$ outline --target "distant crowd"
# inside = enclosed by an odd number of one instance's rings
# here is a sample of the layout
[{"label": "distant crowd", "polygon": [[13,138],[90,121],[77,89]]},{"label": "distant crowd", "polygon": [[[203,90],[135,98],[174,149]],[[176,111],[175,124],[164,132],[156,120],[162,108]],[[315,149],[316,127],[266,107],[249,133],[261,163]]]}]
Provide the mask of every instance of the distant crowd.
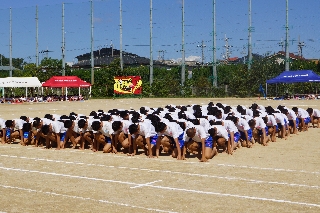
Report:
[{"label": "distant crowd", "polygon": [[46,114],[42,117],[31,118],[23,115],[19,118],[5,120],[0,118],[0,135],[2,144],[13,143],[19,143],[24,146],[31,145],[48,149],[54,148],[58,150],[67,148],[78,149],[89,149],[95,152],[101,151],[105,153],[122,153],[130,155],[144,154],[150,158],[159,157],[164,153],[168,153],[179,160],[187,158],[191,155],[195,155],[202,162],[207,161],[219,153],[231,154],[241,147],[251,148],[259,144],[266,146],[270,143],[279,140],[286,140],[300,132],[307,135],[309,127],[319,128],[320,110],[311,108],[304,109],[296,107],[290,108],[280,105],[276,108],[255,104],[248,107],[242,105],[232,106],[220,103],[210,103],[206,105],[192,105],[182,106],[168,105],[163,108],[152,108],[145,106],[137,110],[114,109],[106,111],[102,110],[92,111],[89,115],[85,115],[72,112],[67,115]]},{"label": "distant crowd", "polygon": [[34,102],[48,102],[67,101],[83,101],[84,99],[85,98],[81,95],[69,95],[65,96],[59,95],[49,95],[47,96],[39,96],[31,97],[17,96],[13,96],[9,98],[0,98],[0,103],[17,103]]}]

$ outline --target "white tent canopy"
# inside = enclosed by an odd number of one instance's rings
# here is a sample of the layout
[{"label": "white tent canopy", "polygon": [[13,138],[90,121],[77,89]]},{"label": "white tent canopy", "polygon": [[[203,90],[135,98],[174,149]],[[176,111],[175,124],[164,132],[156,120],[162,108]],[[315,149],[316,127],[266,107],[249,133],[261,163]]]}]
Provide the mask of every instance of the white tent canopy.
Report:
[{"label": "white tent canopy", "polygon": [[42,85],[40,81],[39,81],[37,77],[8,77],[4,78],[0,78],[0,87],[41,87]]},{"label": "white tent canopy", "polygon": [[16,87],[25,87],[26,89],[26,97],[27,95],[27,88],[30,87],[42,87],[42,85],[40,81],[39,81],[37,77],[7,77],[5,78],[0,78],[0,89],[2,86],[2,95],[4,98],[4,88],[7,87],[11,88]]}]

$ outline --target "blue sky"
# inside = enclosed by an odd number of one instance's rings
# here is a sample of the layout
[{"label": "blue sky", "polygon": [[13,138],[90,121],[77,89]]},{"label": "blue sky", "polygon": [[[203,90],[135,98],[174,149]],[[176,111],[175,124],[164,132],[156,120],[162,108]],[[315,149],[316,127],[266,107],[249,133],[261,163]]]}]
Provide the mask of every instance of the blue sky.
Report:
[{"label": "blue sky", "polygon": [[[12,7],[13,57],[23,58],[28,62],[35,62],[36,46],[36,36],[35,8],[38,4],[39,16],[39,50],[49,50],[48,57],[61,59],[62,29],[62,2],[65,2],[65,28],[66,50],[66,61],[70,62],[74,61],[76,56],[90,52],[90,38],[91,34],[90,17],[90,1],[76,0],[0,0],[0,20],[2,24],[0,31],[0,53],[9,58],[9,7]],[[232,57],[241,57],[247,54],[248,22],[248,0],[216,0],[216,24],[217,46],[217,58],[222,59],[225,52],[225,37],[227,37]],[[279,43],[285,39],[285,28],[286,0],[252,0],[252,25],[255,31],[252,33],[253,53],[264,54],[271,54],[282,49]],[[153,58],[157,59],[160,55],[169,60],[181,58],[182,23],[181,0],[153,0]],[[303,53],[304,58],[320,58],[320,29],[319,25],[320,15],[320,0],[289,0],[289,15],[290,51],[298,55],[298,41],[304,42]],[[186,58],[201,60],[202,50],[199,46],[204,40],[204,62],[212,61],[212,0],[185,0],[185,28]],[[123,50],[145,57],[149,57],[150,30],[149,25],[150,0],[122,0],[123,14]],[[95,50],[105,47],[109,47],[112,41],[115,48],[120,49],[119,32],[119,0],[94,0],[94,46]],[[40,54],[40,60],[47,55]]]}]

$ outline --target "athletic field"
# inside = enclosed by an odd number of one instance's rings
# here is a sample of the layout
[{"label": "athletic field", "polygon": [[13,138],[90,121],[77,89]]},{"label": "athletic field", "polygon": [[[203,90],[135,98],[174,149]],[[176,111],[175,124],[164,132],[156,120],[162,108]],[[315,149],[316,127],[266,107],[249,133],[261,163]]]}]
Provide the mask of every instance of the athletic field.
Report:
[{"label": "athletic field", "polygon": [[[286,212],[320,212],[320,128],[309,128],[309,132],[304,132],[290,137],[286,140],[277,138],[277,142],[271,143],[266,148],[256,143],[251,149],[245,148],[239,148],[232,156],[222,152],[206,163],[200,163],[197,158],[191,157],[184,161],[179,161],[163,154],[160,158],[149,159],[143,155],[131,157],[121,154],[105,154],[101,152],[95,153],[89,150],[84,151],[68,149],[57,151],[53,149],[48,150],[38,147],[23,147],[18,144],[12,144],[0,145],[0,212],[183,212]],[[23,104],[0,104],[0,117],[6,119],[18,118],[22,115],[43,117],[45,113],[56,114],[68,114],[73,111],[77,113],[88,114],[92,111],[102,109],[106,111],[113,108],[124,109],[138,109],[142,106],[158,107],[170,104],[178,105],[215,103],[219,102],[234,105],[240,104],[249,106],[254,102],[266,106],[270,105],[274,107],[280,104],[290,108],[294,106],[305,108],[311,107],[320,109],[320,100],[309,100],[271,101],[252,99],[202,99],[135,99],[93,100],[82,102],[67,102]]]}]

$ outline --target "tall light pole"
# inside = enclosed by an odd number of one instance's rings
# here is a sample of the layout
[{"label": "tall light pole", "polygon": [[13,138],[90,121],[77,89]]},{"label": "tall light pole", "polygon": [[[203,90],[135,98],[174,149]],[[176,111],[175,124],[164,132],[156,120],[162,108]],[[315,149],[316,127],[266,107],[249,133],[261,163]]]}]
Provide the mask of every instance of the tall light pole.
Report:
[{"label": "tall light pole", "polygon": [[213,30],[212,34],[213,38],[212,41],[213,39],[213,63],[212,61],[213,69],[212,75],[213,85],[215,87],[217,87],[217,78],[216,61],[216,21],[215,17],[216,11],[216,4],[215,0],[213,0]]},{"label": "tall light pole", "polygon": [[91,0],[91,85],[95,84],[94,83],[94,55],[93,51],[94,47],[93,45],[94,39],[93,35],[94,31],[93,20],[94,19],[93,14],[93,0]]},{"label": "tall light pole", "polygon": [[252,15],[251,0],[249,0],[249,11],[248,16],[249,20],[248,37],[248,70],[252,69],[251,68],[252,60],[252,33],[251,35],[252,31]]},{"label": "tall light pole", "polygon": [[122,46],[122,32],[123,28],[122,23],[122,11],[123,13],[122,8],[122,0],[120,0],[120,65],[122,73],[123,71],[123,61]]},{"label": "tall light pole", "polygon": [[149,79],[150,83],[150,87],[152,85],[153,81],[153,39],[152,41],[153,33],[153,18],[152,20],[153,16],[153,7],[152,0],[150,0],[150,81]]},{"label": "tall light pole", "polygon": [[65,31],[64,22],[65,14],[64,3],[62,3],[62,48],[61,46],[62,54],[62,76],[65,76]]},{"label": "tall light pole", "polygon": [[10,55],[9,64],[10,66],[9,77],[12,77],[12,9],[10,6],[10,22],[9,20],[10,24],[10,34],[9,49]]},{"label": "tall light pole", "polygon": [[204,43],[203,39],[201,45],[197,45],[198,48],[199,46],[202,50],[202,58],[201,56],[202,64],[201,62],[203,68],[204,62],[204,49],[206,46]]},{"label": "tall light pole", "polygon": [[181,72],[181,85],[184,86],[185,80],[185,44],[184,40],[185,36],[184,23],[184,0],[182,0],[182,62],[181,67],[182,65]]},{"label": "tall light pole", "polygon": [[288,17],[288,1],[290,0],[286,0],[286,28],[285,26],[286,30],[286,34],[285,47],[285,71],[289,71],[290,67],[289,69],[289,34]]},{"label": "tall light pole", "polygon": [[38,39],[39,35],[38,26],[39,21],[38,14],[38,5],[36,5],[36,66],[38,69],[39,63],[39,46]]}]

